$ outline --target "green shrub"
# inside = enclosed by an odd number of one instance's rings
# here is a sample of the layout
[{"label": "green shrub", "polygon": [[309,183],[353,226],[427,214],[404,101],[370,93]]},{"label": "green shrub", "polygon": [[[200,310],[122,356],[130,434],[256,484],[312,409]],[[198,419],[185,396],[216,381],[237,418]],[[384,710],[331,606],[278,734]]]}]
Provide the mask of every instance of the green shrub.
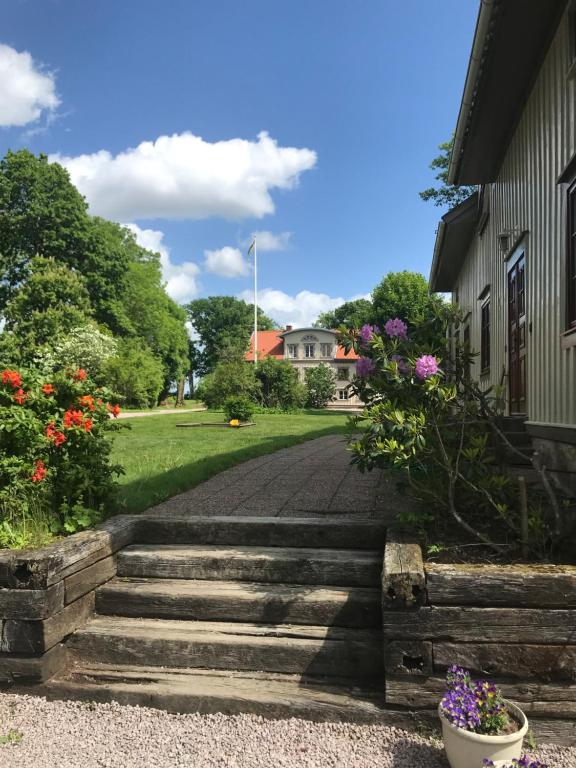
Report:
[{"label": "green shrub", "polygon": [[305,369],[305,380],[307,393],[306,400],[307,407],[314,408],[324,408],[334,396],[336,392],[334,371],[324,363],[317,366],[311,367]]},{"label": "green shrub", "polygon": [[116,484],[114,477],[122,472],[120,467],[111,465],[109,432],[118,428],[110,413],[117,417],[119,408],[110,404],[111,393],[90,381],[83,369],[61,371],[47,379],[33,372],[4,369],[0,374],[0,546],[25,546],[51,534],[71,533],[91,526],[113,507]]},{"label": "green shrub", "polygon": [[125,339],[118,342],[118,353],[107,360],[103,367],[103,371],[109,387],[115,392],[122,396],[124,403],[129,406],[144,407],[152,407],[157,404],[159,396],[164,384],[164,370],[161,362],[140,340],[132,339]]},{"label": "green shrub", "polygon": [[260,387],[256,379],[253,365],[243,361],[235,360],[219,363],[211,374],[206,375],[197,387],[196,396],[200,399],[210,408],[222,407],[229,397],[242,397],[250,400],[257,401]]},{"label": "green shrub", "polygon": [[281,409],[289,411],[303,406],[306,396],[305,387],[299,382],[297,370],[287,361],[269,357],[259,363],[255,371],[255,375],[261,386],[259,394],[259,403],[267,408]]},{"label": "green shrub", "polygon": [[246,398],[242,397],[228,397],[224,404],[224,410],[227,420],[238,420],[241,422],[248,422],[254,414],[254,404]]}]

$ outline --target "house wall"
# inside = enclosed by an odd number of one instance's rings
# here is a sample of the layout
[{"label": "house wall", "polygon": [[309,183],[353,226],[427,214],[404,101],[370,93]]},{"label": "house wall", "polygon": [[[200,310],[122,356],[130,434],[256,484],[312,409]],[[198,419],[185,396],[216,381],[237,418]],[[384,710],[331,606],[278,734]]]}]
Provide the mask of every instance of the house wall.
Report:
[{"label": "house wall", "polygon": [[[527,287],[527,407],[529,422],[538,425],[553,425],[571,432],[576,425],[576,346],[566,346],[576,339],[564,336],[566,307],[565,285],[566,263],[565,230],[566,185],[558,185],[557,179],[576,151],[576,81],[566,76],[572,63],[568,12],[562,20],[541,68],[507,151],[497,181],[485,189],[485,198],[491,211],[483,233],[476,236],[455,287],[459,303],[469,315],[471,345],[475,350],[480,350],[480,295],[489,283],[491,290],[491,372],[481,380],[486,386],[500,384],[507,369],[507,267],[509,263],[500,249],[498,233],[509,232],[513,241],[526,231],[522,244],[525,248]],[[475,374],[480,379],[479,360],[475,363]]]}]

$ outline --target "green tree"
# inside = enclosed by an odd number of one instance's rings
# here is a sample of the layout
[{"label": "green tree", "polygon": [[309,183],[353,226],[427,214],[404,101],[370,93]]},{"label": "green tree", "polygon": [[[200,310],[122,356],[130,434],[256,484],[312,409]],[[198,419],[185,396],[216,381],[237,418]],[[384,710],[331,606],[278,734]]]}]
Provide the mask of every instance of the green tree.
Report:
[{"label": "green tree", "polygon": [[130,406],[143,407],[152,407],[157,403],[164,384],[164,371],[161,361],[140,340],[126,338],[119,341],[117,354],[107,360],[104,366],[104,372],[109,388],[123,397],[125,403]]},{"label": "green tree", "polygon": [[452,139],[439,145],[440,154],[434,159],[429,166],[431,170],[436,171],[435,178],[440,184],[435,187],[431,187],[419,193],[422,200],[427,201],[432,200],[436,206],[442,206],[453,207],[464,201],[475,191],[475,187],[471,186],[464,186],[452,185],[448,183],[448,172],[453,145],[454,137]]},{"label": "green tree", "polygon": [[304,388],[299,380],[297,371],[288,361],[267,357],[258,364],[255,371],[256,377],[261,384],[260,397],[263,407],[291,410],[302,406],[305,398]]},{"label": "green tree", "polygon": [[421,342],[428,341],[434,345],[444,338],[446,324],[445,315],[447,306],[439,296],[430,293],[427,281],[422,274],[406,271],[393,273],[388,273],[373,291],[373,309],[372,322],[383,329],[388,319],[399,318],[408,324],[409,332],[417,334]]},{"label": "green tree", "polygon": [[324,408],[334,396],[336,392],[334,372],[330,367],[324,364],[319,364],[321,365],[305,368],[305,381],[307,393],[306,406],[313,408]]},{"label": "green tree", "polygon": [[[198,350],[197,371],[201,376],[213,371],[223,352],[232,349],[237,350],[239,355],[243,355],[248,348],[254,320],[254,306],[231,296],[214,296],[206,298],[194,300],[187,305],[188,316],[198,336]],[[274,322],[258,308],[258,330],[271,330],[276,327]]]},{"label": "green tree", "polygon": [[238,359],[219,363],[215,366],[214,370],[203,378],[197,388],[197,397],[203,401],[209,408],[217,408],[223,406],[227,398],[246,398],[257,402],[259,398],[259,383],[256,378],[254,365]]},{"label": "green tree", "polygon": [[32,357],[37,348],[68,332],[73,328],[86,323],[91,313],[89,297],[84,278],[64,264],[46,257],[37,256],[30,260],[27,279],[11,293],[11,297],[4,309],[5,331],[14,335],[22,346],[21,361]]},{"label": "green tree", "polygon": [[45,155],[35,156],[26,149],[15,152],[9,151],[0,162],[0,311],[26,278],[34,257],[39,256],[60,262],[82,275],[85,279],[96,319],[108,323],[110,310],[121,295],[128,258],[122,249],[114,248],[104,235],[114,232],[117,241],[122,228],[117,225],[89,216],[86,202],[71,182],[66,170],[57,163],[49,163]]},{"label": "green tree", "polygon": [[49,375],[51,372],[71,367],[84,369],[97,384],[105,384],[104,370],[105,365],[109,359],[117,354],[118,343],[109,332],[104,332],[94,323],[88,323],[81,326],[73,328],[68,332],[51,339],[49,343],[39,350],[34,357],[34,367],[45,375]]},{"label": "green tree", "polygon": [[346,302],[333,310],[321,313],[315,323],[315,327],[331,329],[337,329],[344,325],[347,328],[360,328],[365,324],[369,323],[372,316],[372,305],[371,301],[362,298]]}]

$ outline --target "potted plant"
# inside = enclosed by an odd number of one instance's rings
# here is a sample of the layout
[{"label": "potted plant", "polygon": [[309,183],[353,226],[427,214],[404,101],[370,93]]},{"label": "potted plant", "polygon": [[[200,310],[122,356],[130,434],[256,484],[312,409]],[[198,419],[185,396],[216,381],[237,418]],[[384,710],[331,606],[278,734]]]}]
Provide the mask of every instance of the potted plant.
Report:
[{"label": "potted plant", "polygon": [[453,665],[447,672],[447,690],[439,705],[439,715],[441,720],[445,750],[451,768],[483,768],[487,765],[505,766],[521,759],[523,739],[528,729],[528,722],[524,713],[515,705],[504,699],[498,687],[485,680],[473,681],[468,671]]}]

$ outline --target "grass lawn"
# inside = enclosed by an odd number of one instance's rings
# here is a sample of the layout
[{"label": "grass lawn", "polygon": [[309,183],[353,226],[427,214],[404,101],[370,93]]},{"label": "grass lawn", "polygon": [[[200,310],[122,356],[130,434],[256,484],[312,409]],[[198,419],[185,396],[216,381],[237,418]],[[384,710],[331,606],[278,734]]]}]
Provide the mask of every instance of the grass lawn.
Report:
[{"label": "grass lawn", "polygon": [[222,421],[222,414],[211,412],[184,413],[128,420],[131,428],[116,433],[112,461],[124,467],[126,474],[120,478],[122,512],[139,512],[169,497],[191,488],[219,472],[243,461],[331,433],[346,432],[347,414],[323,411],[309,412],[294,414],[255,414],[256,426],[239,429],[217,427],[205,428],[179,429],[176,424],[186,422]]}]

